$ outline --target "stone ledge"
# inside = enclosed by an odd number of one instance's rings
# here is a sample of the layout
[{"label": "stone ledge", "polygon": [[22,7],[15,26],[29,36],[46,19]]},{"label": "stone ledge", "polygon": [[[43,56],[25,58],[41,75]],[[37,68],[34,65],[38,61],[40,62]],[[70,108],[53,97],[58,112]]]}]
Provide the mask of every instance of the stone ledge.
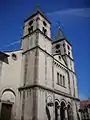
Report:
[{"label": "stone ledge", "polygon": [[49,88],[45,86],[39,85],[35,84],[37,85],[30,85],[19,87],[18,90],[21,91],[29,89],[32,89],[37,87],[37,88],[46,90],[51,92],[57,94],[70,98],[74,100],[80,101],[80,99],[78,98],[73,97],[69,94],[58,91],[54,89]]}]

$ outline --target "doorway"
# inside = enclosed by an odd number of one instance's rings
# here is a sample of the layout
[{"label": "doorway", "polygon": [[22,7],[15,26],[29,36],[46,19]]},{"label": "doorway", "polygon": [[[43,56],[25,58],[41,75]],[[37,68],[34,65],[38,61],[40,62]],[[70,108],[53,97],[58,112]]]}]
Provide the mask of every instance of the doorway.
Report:
[{"label": "doorway", "polygon": [[2,103],[1,115],[0,120],[10,120],[11,118],[11,116],[12,104]]}]

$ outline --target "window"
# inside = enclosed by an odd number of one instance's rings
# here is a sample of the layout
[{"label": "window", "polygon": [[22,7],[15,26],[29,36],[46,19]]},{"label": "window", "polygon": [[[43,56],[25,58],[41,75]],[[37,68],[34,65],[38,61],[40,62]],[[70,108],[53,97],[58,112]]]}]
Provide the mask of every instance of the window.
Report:
[{"label": "window", "polygon": [[68,55],[70,56],[70,51],[68,51]]},{"label": "window", "polygon": [[59,73],[57,73],[57,84],[59,84]]},{"label": "window", "polygon": [[44,21],[43,20],[43,25],[46,26],[47,26],[46,22]]},{"label": "window", "polygon": [[65,43],[63,43],[63,47],[65,47]]},{"label": "window", "polygon": [[56,49],[60,48],[60,44],[56,44]]},{"label": "window", "polygon": [[61,60],[61,56],[59,56],[59,60]]},{"label": "window", "polygon": [[17,60],[17,58],[16,54],[13,53],[12,55],[12,59],[15,60]]},{"label": "window", "polygon": [[65,76],[63,76],[63,86],[65,86]]},{"label": "window", "polygon": [[62,86],[62,81],[63,83],[62,79],[62,75],[60,73],[60,82]]},{"label": "window", "polygon": [[68,50],[70,50],[70,46],[68,45],[67,44]]},{"label": "window", "polygon": [[33,32],[33,27],[32,25],[29,29],[28,27],[28,30],[29,34]]},{"label": "window", "polygon": [[61,74],[60,75],[57,71],[57,84],[62,86],[65,87],[65,76]]},{"label": "window", "polygon": [[32,19],[29,23],[30,27],[33,23],[33,20]]},{"label": "window", "polygon": [[45,36],[47,32],[47,31],[43,26],[43,32]]}]

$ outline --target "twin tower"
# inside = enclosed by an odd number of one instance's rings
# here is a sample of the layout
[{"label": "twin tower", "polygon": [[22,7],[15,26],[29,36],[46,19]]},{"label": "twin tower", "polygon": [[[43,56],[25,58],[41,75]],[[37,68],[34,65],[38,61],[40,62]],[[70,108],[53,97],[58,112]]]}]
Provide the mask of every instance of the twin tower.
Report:
[{"label": "twin tower", "polygon": [[63,31],[59,27],[54,40],[51,39],[51,23],[40,9],[37,9],[35,13],[34,13],[28,18],[24,21],[24,27],[22,41],[21,45],[22,51],[22,61],[21,80],[21,84],[19,88],[20,98],[20,120],[78,120],[80,117],[78,111],[80,106],[79,104],[79,100],[76,75],[74,68],[74,60],[72,54],[72,46],[69,42],[64,35]]}]

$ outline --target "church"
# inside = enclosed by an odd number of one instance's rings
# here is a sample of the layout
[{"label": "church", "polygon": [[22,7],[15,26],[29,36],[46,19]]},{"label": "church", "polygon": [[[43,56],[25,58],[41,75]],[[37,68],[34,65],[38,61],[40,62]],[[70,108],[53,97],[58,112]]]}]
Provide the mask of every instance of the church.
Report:
[{"label": "church", "polygon": [[21,48],[18,50],[14,51],[0,52],[0,120],[80,120],[80,116],[79,112],[80,106],[80,102],[78,93],[77,80],[75,71],[74,66],[74,59],[72,53],[72,46],[65,36],[60,26],[58,29],[55,37],[52,41],[51,36],[51,24],[50,22],[43,12],[38,8],[35,12],[31,14],[28,18],[24,20],[23,30],[23,34],[21,42]]}]

